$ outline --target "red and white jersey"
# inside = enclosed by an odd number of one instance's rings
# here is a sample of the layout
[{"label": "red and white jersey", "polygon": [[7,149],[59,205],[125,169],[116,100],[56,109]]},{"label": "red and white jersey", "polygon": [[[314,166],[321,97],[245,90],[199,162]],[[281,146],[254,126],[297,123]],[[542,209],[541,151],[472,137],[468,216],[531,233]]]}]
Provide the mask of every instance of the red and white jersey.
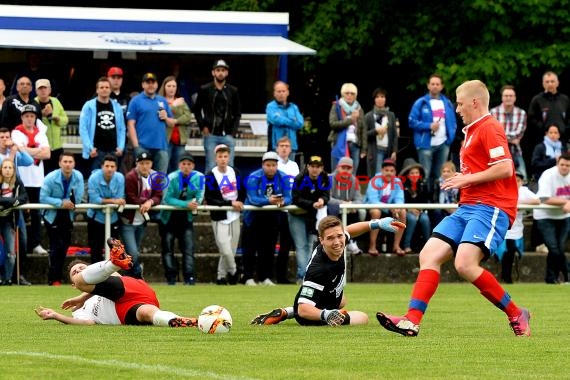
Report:
[{"label": "red and white jersey", "polygon": [[463,175],[481,172],[500,162],[509,161],[513,167],[513,173],[511,177],[468,186],[460,189],[460,204],[483,204],[499,208],[508,214],[511,226],[514,222],[517,210],[518,189],[514,167],[503,126],[493,117],[489,114],[477,120],[463,129],[465,139],[460,152],[460,170]]},{"label": "red and white jersey", "polygon": [[73,318],[83,320],[93,320],[96,324],[109,325],[120,325],[121,323],[117,315],[114,302],[106,298],[99,296],[93,296],[84,303],[83,307],[77,310],[72,313]]}]

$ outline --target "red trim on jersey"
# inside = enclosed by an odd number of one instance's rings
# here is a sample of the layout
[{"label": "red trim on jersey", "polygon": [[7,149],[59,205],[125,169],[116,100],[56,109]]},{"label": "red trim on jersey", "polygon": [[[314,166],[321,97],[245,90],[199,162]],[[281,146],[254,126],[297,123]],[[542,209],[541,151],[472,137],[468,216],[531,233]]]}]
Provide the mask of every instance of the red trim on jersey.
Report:
[{"label": "red trim on jersey", "polygon": [[493,116],[489,115],[484,117],[472,125],[464,129],[465,139],[460,152],[461,166],[460,170],[462,174],[478,173],[487,169],[492,165],[502,161],[509,160],[513,166],[513,172],[511,177],[469,186],[460,189],[460,204],[483,204],[499,208],[508,214],[511,226],[516,216],[518,197],[518,190],[513,160],[511,156],[503,126]]},{"label": "red trim on jersey", "polygon": [[143,280],[126,276],[122,276],[121,279],[125,290],[125,294],[115,302],[115,308],[121,324],[125,324],[125,318],[128,311],[134,306],[138,304],[150,304],[159,307],[159,302],[153,289]]}]

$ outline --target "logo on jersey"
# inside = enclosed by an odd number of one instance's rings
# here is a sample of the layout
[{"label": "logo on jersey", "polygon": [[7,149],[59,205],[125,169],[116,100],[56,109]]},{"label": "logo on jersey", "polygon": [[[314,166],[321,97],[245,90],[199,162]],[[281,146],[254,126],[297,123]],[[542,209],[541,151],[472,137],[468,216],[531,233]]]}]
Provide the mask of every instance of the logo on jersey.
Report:
[{"label": "logo on jersey", "polygon": [[303,286],[301,290],[301,291],[300,295],[303,296],[310,298],[313,297],[314,293],[314,289],[312,288]]}]

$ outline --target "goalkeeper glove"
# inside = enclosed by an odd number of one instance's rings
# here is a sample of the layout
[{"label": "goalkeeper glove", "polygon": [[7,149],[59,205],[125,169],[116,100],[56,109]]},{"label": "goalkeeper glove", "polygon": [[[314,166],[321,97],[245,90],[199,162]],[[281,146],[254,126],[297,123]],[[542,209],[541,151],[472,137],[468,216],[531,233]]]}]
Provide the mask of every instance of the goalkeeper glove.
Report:
[{"label": "goalkeeper glove", "polygon": [[337,309],[329,310],[325,309],[323,310],[322,310],[320,318],[329,325],[334,327],[342,325],[345,319],[345,315],[339,310]]},{"label": "goalkeeper glove", "polygon": [[370,220],[369,224],[370,230],[376,230],[381,229],[385,231],[391,232],[395,233],[399,229],[403,229],[407,226],[405,224],[391,217],[386,217],[381,219],[374,219]]}]

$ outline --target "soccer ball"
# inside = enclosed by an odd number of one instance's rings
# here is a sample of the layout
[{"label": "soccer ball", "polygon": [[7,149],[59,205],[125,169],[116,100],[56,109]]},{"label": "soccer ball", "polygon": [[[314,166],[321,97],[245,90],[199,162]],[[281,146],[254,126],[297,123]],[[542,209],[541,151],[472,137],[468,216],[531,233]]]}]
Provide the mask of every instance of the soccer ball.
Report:
[{"label": "soccer ball", "polygon": [[232,318],[228,310],[222,306],[216,305],[210,305],[203,309],[198,317],[198,328],[201,332],[209,334],[222,333],[226,333],[230,331],[232,324]]}]

